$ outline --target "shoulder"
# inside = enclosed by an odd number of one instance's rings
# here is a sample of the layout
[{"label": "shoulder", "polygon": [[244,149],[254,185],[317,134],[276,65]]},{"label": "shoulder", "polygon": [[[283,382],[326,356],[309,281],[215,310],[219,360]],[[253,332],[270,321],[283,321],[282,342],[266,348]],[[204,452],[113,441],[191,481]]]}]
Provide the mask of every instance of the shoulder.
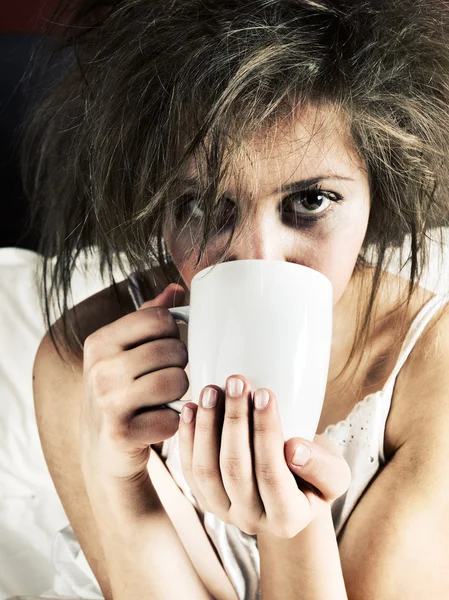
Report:
[{"label": "shoulder", "polygon": [[[432,435],[432,430],[438,421],[443,422],[447,417],[449,427],[448,401],[449,397],[449,370],[447,366],[447,357],[449,353],[449,304],[445,302],[438,305],[415,342],[396,379],[393,392],[392,407],[388,420],[388,435],[393,453],[415,434],[423,435],[429,427],[428,435]],[[408,330],[418,314],[436,295],[432,292],[420,287],[413,301],[407,309],[405,321]]]},{"label": "shoulder", "polygon": [[[360,375],[363,379],[363,386],[364,396],[382,390],[398,361],[404,340],[414,320],[419,312],[435,294],[426,288],[417,287],[409,303],[406,302],[409,280],[384,270],[380,279],[375,303],[371,311],[371,328],[369,333],[368,344],[365,350],[365,361],[366,367]],[[356,297],[361,302],[366,304],[371,292],[373,283],[374,268],[368,269]]]},{"label": "shoulder", "polygon": [[[69,322],[76,323],[76,328],[81,344],[94,332],[108,324],[113,322],[130,313],[135,311],[135,306],[129,290],[129,280],[127,279],[102,290],[74,306],[68,313]],[[156,296],[165,286],[162,271],[159,267],[155,267],[144,274],[151,281]],[[48,331],[39,346],[38,355],[45,354],[49,351],[57,354]],[[53,334],[63,342],[62,328],[62,319],[58,319],[51,327]],[[82,358],[61,347],[71,361]],[[144,300],[152,299],[147,293]]]},{"label": "shoulder", "polygon": [[[128,282],[125,280],[115,285],[104,289],[74,306],[68,313],[69,319],[76,322],[78,335],[82,344],[93,332],[131,312],[134,308],[128,289]],[[35,367],[40,367],[47,362],[45,358],[53,360],[58,355],[48,330],[40,343],[36,356]],[[67,349],[63,342],[62,329],[62,319],[58,319],[51,327],[53,335],[61,342],[60,349],[62,353],[62,358],[70,363],[77,363],[82,361],[82,357]]]},{"label": "shoulder", "polygon": [[[86,339],[96,331],[136,310],[129,288],[129,280],[125,279],[100,291],[74,306],[68,313],[67,317],[69,323],[76,324],[76,331],[80,345],[79,349],[68,347],[63,331],[63,322],[61,318],[52,325],[51,332],[47,331],[40,343],[35,358],[33,370],[33,383],[39,377],[45,377],[51,373],[53,379],[58,374],[63,377],[82,370],[83,356],[82,348]],[[151,286],[154,290],[154,297],[165,287],[163,274],[160,267],[155,267],[146,272],[145,276],[152,282]],[[145,300],[151,299],[147,291]],[[54,343],[52,337],[57,340],[57,349]]]},{"label": "shoulder", "polygon": [[448,528],[447,494],[449,479],[446,456],[449,452],[449,375],[447,367],[447,356],[449,352],[449,309],[445,308],[437,311],[421,333],[396,381],[393,402],[388,421],[394,433],[394,447],[387,463],[364,492],[347,522],[339,541],[340,556],[349,596],[363,598],[446,598],[449,587],[448,573],[449,539],[444,533]]},{"label": "shoulder", "polygon": [[[78,350],[68,348],[64,341],[62,330],[62,322],[61,318],[52,325],[52,332],[59,342],[57,350],[48,330],[41,341],[34,359],[33,372],[33,392],[35,411],[38,425],[44,421],[49,425],[49,414],[53,420],[64,412],[75,409],[73,398],[77,398],[82,392],[83,354],[82,348]],[[71,309],[71,318],[76,318],[78,334],[82,345],[88,336],[102,327],[120,318],[133,310],[133,305],[127,289],[127,280],[107,288],[86,299]],[[71,407],[67,406],[67,397],[72,398]]]}]

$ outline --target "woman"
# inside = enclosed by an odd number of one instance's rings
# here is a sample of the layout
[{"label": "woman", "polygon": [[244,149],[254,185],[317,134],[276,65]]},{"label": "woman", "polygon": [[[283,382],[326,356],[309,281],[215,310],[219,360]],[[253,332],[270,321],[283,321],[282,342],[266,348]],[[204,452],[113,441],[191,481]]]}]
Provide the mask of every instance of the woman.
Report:
[{"label": "woman", "polygon": [[[41,253],[57,257],[53,272],[44,269],[43,297],[49,328],[36,357],[34,376],[36,414],[45,458],[71,524],[106,599],[156,598],[251,598],[352,599],[443,598],[449,590],[446,442],[448,376],[445,361],[449,347],[447,299],[418,286],[427,259],[425,243],[433,227],[448,223],[449,71],[449,4],[414,0],[345,2],[298,0],[131,2],[82,1],[70,15],[65,1],[53,21],[68,19],[67,45],[75,48],[76,60],[34,116],[25,145],[24,158],[29,191],[43,230]],[[233,388],[202,393],[199,405],[188,402],[181,417],[160,405],[189,395],[186,343],[167,307],[188,303],[191,278],[201,269],[222,260],[280,260],[302,264],[326,274],[333,286],[334,322],[329,378],[315,441],[281,440],[275,395],[269,389],[266,408],[259,408],[243,372]],[[118,259],[127,278],[68,311],[71,271],[81,249],[96,246],[105,272]],[[410,281],[387,273],[388,250],[403,247],[410,237]],[[187,498],[199,514],[200,528],[193,510],[180,519],[181,499]],[[58,300],[61,317],[51,328],[51,300]],[[208,552],[199,550],[204,530],[208,535]]]}]

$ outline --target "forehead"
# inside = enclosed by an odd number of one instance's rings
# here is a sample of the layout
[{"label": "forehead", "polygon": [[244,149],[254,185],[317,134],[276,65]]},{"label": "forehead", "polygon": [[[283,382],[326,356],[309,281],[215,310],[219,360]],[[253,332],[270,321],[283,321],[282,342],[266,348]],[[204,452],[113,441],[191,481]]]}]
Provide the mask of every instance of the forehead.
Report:
[{"label": "forehead", "polygon": [[[348,120],[333,107],[317,107],[309,106],[296,111],[257,133],[237,146],[231,146],[232,149],[225,158],[228,167],[222,183],[223,187],[230,192],[237,189],[241,192],[247,191],[251,195],[269,195],[282,186],[294,181],[332,174],[353,177],[364,170],[364,166],[351,141]],[[197,158],[195,162],[190,164],[186,174],[186,181],[195,182],[199,176],[199,171],[203,172],[205,161]]]}]

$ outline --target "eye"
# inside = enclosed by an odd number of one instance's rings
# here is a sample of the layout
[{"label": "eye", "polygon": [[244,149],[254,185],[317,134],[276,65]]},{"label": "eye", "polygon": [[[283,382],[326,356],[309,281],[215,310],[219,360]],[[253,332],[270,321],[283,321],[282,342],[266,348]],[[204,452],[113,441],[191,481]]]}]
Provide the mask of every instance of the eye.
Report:
[{"label": "eye", "polygon": [[176,217],[177,221],[184,220],[187,218],[193,218],[202,219],[205,213],[199,208],[198,203],[198,198],[193,195],[189,194],[183,196],[181,200],[176,209]]},{"label": "eye", "polygon": [[[313,221],[324,219],[331,210],[330,205],[344,200],[343,196],[335,192],[324,190],[318,186],[293,193],[282,200],[282,212],[288,216],[292,216],[295,223],[299,220],[306,221],[311,225]],[[181,197],[175,212],[176,222],[194,227],[196,222],[201,222],[204,217],[204,212],[200,207],[200,198],[191,192]],[[224,197],[220,199],[221,216],[214,226],[215,232],[221,232],[230,228],[238,217],[238,207],[228,198]]]},{"label": "eye", "polygon": [[[196,221],[201,221],[204,217],[204,212],[199,206],[199,198],[193,194],[187,194],[181,199],[180,203],[176,209],[176,219],[179,224],[188,221],[189,224]],[[236,218],[236,205],[224,196],[221,200],[221,218],[218,222],[214,223],[214,229],[219,232],[228,229]]]},{"label": "eye", "polygon": [[320,215],[328,210],[332,202],[338,202],[342,200],[342,196],[334,192],[322,190],[319,186],[294,193],[287,197],[284,201],[285,203],[293,205],[293,210],[288,210],[285,212],[292,212],[296,215],[304,215],[308,218],[315,218],[315,215]]}]

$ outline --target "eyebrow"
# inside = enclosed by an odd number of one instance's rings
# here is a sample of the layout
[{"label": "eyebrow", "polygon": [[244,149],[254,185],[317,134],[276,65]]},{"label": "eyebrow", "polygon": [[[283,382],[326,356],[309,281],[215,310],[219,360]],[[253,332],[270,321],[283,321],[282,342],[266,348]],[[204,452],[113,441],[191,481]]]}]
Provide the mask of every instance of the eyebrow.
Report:
[{"label": "eyebrow", "polygon": [[324,180],[337,180],[354,181],[354,179],[347,177],[334,174],[335,175],[327,175],[319,176],[314,178],[301,180],[283,186],[276,191],[276,193],[281,192],[290,192],[303,191]]},{"label": "eyebrow", "polygon": [[[290,193],[307,190],[321,181],[328,180],[333,180],[354,181],[354,179],[352,178],[335,174],[330,175],[323,175],[308,179],[301,180],[282,186],[270,194],[277,193]],[[195,177],[188,176],[177,179],[182,183],[191,185],[193,187],[197,187],[198,181]]]}]

